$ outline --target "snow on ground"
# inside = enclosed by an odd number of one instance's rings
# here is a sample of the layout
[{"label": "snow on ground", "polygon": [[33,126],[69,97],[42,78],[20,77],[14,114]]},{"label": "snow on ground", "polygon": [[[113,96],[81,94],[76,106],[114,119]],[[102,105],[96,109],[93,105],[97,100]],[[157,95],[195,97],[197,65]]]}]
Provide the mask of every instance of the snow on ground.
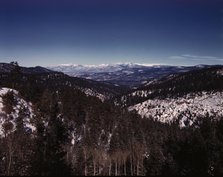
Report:
[{"label": "snow on ground", "polygon": [[179,117],[180,123],[179,121],[180,127],[185,127],[186,121],[191,125],[192,125],[194,121],[198,117],[202,117],[209,113],[210,116],[214,115],[223,116],[223,92],[213,92],[215,93],[207,92],[202,92],[197,94],[191,93],[186,95],[182,97],[174,98],[158,99],[148,100],[138,104],[129,107],[129,111],[136,110],[139,115],[146,118],[152,117],[157,120],[164,123],[170,123],[178,119]]},{"label": "snow on ground", "polygon": [[[16,118],[18,118],[20,110],[21,109],[23,108],[25,112],[25,116],[23,120],[25,127],[33,132],[36,128],[32,125],[31,119],[34,115],[32,108],[32,104],[30,102],[26,102],[25,100],[20,97],[18,91],[12,89],[6,88],[0,88],[0,136],[3,136],[4,134],[3,125],[5,122],[7,120],[12,123],[13,126],[12,131],[16,130],[15,129],[15,122]],[[10,114],[6,114],[3,109],[4,107],[2,98],[7,92],[12,91],[14,95],[15,101],[16,99],[16,104],[13,108],[13,110]]]},{"label": "snow on ground", "polygon": [[142,90],[137,90],[139,91],[135,91],[132,93],[128,95],[141,97],[146,97],[151,94],[152,94],[152,91]]},{"label": "snow on ground", "polygon": [[98,98],[103,102],[105,101],[106,97],[107,96],[105,96],[90,89],[84,89],[84,93],[88,96],[94,96]]},{"label": "snow on ground", "polygon": [[223,69],[219,70],[217,72],[218,75],[223,75]]},{"label": "snow on ground", "polygon": [[[137,90],[129,94],[125,95],[121,97],[121,101],[123,106],[126,106],[126,104],[129,98],[136,97],[146,98],[147,97],[153,93],[155,91],[151,90]],[[115,105],[119,106],[121,104],[116,101],[115,104]]]}]

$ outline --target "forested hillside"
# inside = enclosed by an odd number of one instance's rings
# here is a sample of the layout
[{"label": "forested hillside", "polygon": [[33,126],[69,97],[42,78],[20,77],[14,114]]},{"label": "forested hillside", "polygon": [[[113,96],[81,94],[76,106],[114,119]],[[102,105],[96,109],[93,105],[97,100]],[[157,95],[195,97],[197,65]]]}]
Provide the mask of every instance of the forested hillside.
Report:
[{"label": "forested hillside", "polygon": [[0,79],[0,175],[42,175],[46,176],[53,175],[59,176],[74,175],[148,175],[223,175],[223,120],[221,116],[207,114],[204,118],[198,116],[191,126],[180,127],[178,123],[174,122],[170,124],[160,122],[153,119],[142,119],[141,116],[133,112],[129,112],[127,108],[119,106],[108,99],[101,100],[97,95],[90,95],[84,91],[85,88],[91,89],[100,94],[111,96],[122,93],[123,90],[115,89],[102,83],[93,82],[67,76],[61,73],[23,73],[18,65],[8,72],[1,72]]},{"label": "forested hillside", "polygon": [[184,73],[176,74],[172,74],[164,77],[160,79],[154,79],[154,80],[142,85],[136,89],[132,90],[129,90],[126,94],[120,95],[116,97],[115,101],[123,106],[129,106],[145,101],[149,99],[171,97],[169,98],[177,97],[192,93],[198,93],[204,91],[206,92],[221,91],[223,90],[223,66],[219,65],[220,66],[213,66],[208,68],[204,68],[199,70],[194,70]]}]

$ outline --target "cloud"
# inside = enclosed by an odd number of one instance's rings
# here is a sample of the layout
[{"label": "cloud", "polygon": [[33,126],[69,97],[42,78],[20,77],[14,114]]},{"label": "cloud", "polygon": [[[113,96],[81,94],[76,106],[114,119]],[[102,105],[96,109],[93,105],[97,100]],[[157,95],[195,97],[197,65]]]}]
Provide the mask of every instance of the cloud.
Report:
[{"label": "cloud", "polygon": [[167,58],[171,59],[185,59],[185,57],[181,56],[171,56]]},{"label": "cloud", "polygon": [[206,60],[209,61],[219,61],[223,62],[223,58],[219,58],[214,56],[200,56],[187,54],[183,54],[183,55],[170,56],[169,59],[182,60],[187,60],[202,61]]}]

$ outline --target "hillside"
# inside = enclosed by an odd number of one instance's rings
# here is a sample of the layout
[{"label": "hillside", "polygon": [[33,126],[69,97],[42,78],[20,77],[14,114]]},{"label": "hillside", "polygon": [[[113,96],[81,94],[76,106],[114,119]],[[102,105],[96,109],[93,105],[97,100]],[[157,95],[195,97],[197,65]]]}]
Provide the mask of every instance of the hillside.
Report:
[{"label": "hillside", "polygon": [[[24,74],[36,74],[49,73],[53,73],[53,71],[45,68],[43,67],[38,66],[34,67],[21,67],[20,65],[20,71]],[[17,66],[17,63],[13,63],[13,62],[11,63],[0,63],[0,72],[3,73],[9,73],[14,70]]]},{"label": "hillside", "polygon": [[175,121],[179,122],[180,127],[191,126],[196,120],[198,118],[209,116],[217,118],[223,116],[223,92],[201,92],[197,93],[193,93],[178,97],[172,98],[166,98],[160,99],[158,98],[154,99],[150,99],[141,103],[129,107],[129,111],[136,110],[138,114],[142,116],[142,118],[153,118],[158,121],[165,123],[172,123]]},{"label": "hillside", "polygon": [[195,122],[197,118],[206,117],[207,115],[213,117],[221,117],[222,113],[223,103],[222,104],[223,96],[223,74],[222,76],[223,66],[214,66],[210,68],[205,68],[200,70],[192,71],[186,73],[173,75],[151,82],[119,98],[115,99],[116,104],[121,106],[126,107],[131,111],[135,110],[141,117],[146,118],[150,118],[166,123],[172,123],[177,121],[181,127],[191,125]]},{"label": "hillside", "polygon": [[[223,127],[223,118],[222,105],[223,96],[221,80],[222,76],[222,67],[215,67],[166,77],[145,85],[123,95],[119,101],[120,88],[94,81],[72,77],[59,72],[35,73],[27,73],[21,72],[21,68],[17,66],[9,71],[1,71],[0,78],[0,175],[4,176],[21,175],[62,176],[66,175],[97,176],[126,176],[137,176],[194,175],[198,174],[207,175],[222,175]],[[99,94],[108,95],[107,100],[101,101]],[[204,75],[213,79],[206,81],[199,78]],[[183,85],[189,83],[190,87],[185,92]],[[125,98],[132,99],[132,104],[124,102]],[[89,95],[86,88],[97,93]],[[114,98],[117,103],[113,105]],[[156,93],[156,88],[160,89]],[[171,88],[176,88],[173,92]]]},{"label": "hillside", "polygon": [[160,98],[173,97],[182,96],[191,93],[195,93],[205,91],[223,91],[223,77],[222,72],[223,66],[213,66],[209,68],[204,68],[199,70],[195,70],[184,73],[178,74],[172,74],[167,76],[160,79],[156,79],[137,88],[117,98],[116,101],[119,104],[118,102],[124,106],[128,106],[142,102],[148,99]]}]

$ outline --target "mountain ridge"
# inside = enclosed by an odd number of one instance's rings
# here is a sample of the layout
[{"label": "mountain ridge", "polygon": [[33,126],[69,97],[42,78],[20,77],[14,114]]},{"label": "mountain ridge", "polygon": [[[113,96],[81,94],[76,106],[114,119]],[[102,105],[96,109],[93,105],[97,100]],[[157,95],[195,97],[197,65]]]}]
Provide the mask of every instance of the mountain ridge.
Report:
[{"label": "mountain ridge", "polygon": [[90,96],[96,96],[103,101],[117,94],[121,93],[124,88],[118,86],[114,86],[113,84],[86,79],[85,78],[71,77],[61,72],[56,71],[52,71],[43,67],[38,66],[36,67],[23,67],[11,64],[5,63],[0,63],[0,86],[9,87],[10,89],[10,84],[17,82],[17,85],[20,85],[22,87],[29,83],[28,81],[32,82],[32,85],[34,81],[36,85],[49,88],[58,87],[58,89],[65,87],[70,87],[74,89],[78,89]]},{"label": "mountain ridge", "polygon": [[89,65],[66,64],[56,66],[46,67],[49,69],[56,71],[62,72],[71,76],[79,77],[99,81],[108,82],[112,84],[120,85],[125,86],[132,88],[137,87],[144,83],[149,82],[155,79],[161,78],[170,74],[174,74],[184,72],[188,72],[188,71],[211,67],[211,65],[206,65],[184,66],[176,66],[166,65],[150,64],[128,63],[118,63],[114,64]]}]

